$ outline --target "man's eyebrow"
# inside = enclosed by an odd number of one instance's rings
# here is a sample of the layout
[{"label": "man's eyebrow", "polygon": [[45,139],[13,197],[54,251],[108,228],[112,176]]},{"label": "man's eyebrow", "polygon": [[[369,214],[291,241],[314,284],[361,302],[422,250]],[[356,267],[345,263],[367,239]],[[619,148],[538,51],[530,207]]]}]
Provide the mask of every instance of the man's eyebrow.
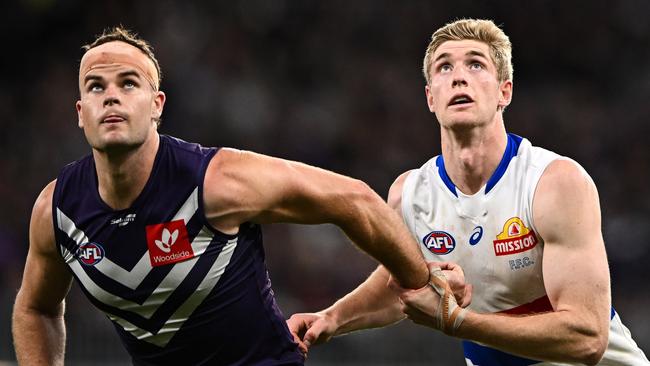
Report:
[{"label": "man's eyebrow", "polygon": [[[466,56],[476,56],[484,58],[488,58],[483,52],[475,50],[471,50],[465,53]],[[442,53],[435,58],[434,63],[442,59],[450,57],[450,54],[445,52],[446,53]]]},{"label": "man's eyebrow", "polygon": [[445,53],[447,52],[440,54],[439,56],[435,58],[434,63],[440,60],[440,59],[447,58],[450,56],[449,53]]},{"label": "man's eyebrow", "polygon": [[140,73],[135,70],[129,70],[121,72],[117,75],[119,76],[117,77],[124,78],[132,76],[137,78],[141,78],[141,77]]},{"label": "man's eyebrow", "polygon": [[466,53],[467,56],[477,56],[488,59],[487,58],[487,57],[483,52],[474,50],[471,50]]},{"label": "man's eyebrow", "polygon": [[89,81],[93,80],[96,81],[100,81],[104,79],[101,76],[89,74],[84,77],[84,84],[85,84]]}]

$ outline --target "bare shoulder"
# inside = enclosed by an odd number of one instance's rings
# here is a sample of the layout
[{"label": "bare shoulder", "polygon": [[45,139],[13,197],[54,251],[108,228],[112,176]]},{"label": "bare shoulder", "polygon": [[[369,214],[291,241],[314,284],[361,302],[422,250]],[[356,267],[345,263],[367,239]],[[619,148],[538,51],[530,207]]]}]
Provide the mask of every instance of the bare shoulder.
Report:
[{"label": "bare shoulder", "polygon": [[547,240],[554,239],[555,234],[562,235],[562,230],[580,231],[588,229],[599,230],[600,220],[600,207],[597,189],[592,179],[582,167],[573,160],[565,159],[559,159],[551,162],[542,175],[536,189],[533,201],[533,217],[542,235],[546,234]]},{"label": "bare shoulder", "polygon": [[401,204],[402,198],[403,186],[408,176],[413,170],[408,170],[397,177],[391,186],[389,190],[387,202],[390,207],[399,212],[401,212]]},{"label": "bare shoulder", "polygon": [[217,180],[230,179],[240,180],[249,178],[252,175],[258,174],[261,177],[274,171],[272,168],[288,163],[288,161],[249,151],[230,148],[222,148],[215,155],[209,164],[206,179],[213,179]]},{"label": "bare shoulder", "polygon": [[228,148],[223,148],[211,159],[204,180],[204,205],[206,217],[214,227],[221,231],[232,234],[236,233],[242,223],[252,220],[268,207],[272,205],[274,200],[282,200],[282,188],[289,180],[291,167],[300,164],[294,162],[253,152]]},{"label": "bare shoulder", "polygon": [[585,170],[575,161],[568,159],[557,159],[550,163],[542,175],[538,184],[535,195],[535,200],[540,203],[550,200],[563,200],[583,197],[586,194],[597,194],[596,186],[591,178]]},{"label": "bare shoulder", "polygon": [[15,307],[21,311],[34,311],[51,316],[63,314],[62,302],[69,289],[72,278],[56,248],[52,211],[52,199],[56,182],[52,180],[42,191],[36,200],[32,213],[29,232],[29,249],[25,265],[21,287],[17,295]]},{"label": "bare shoulder", "polygon": [[34,250],[43,253],[50,253],[55,252],[54,240],[54,234],[52,210],[52,203],[53,195],[57,180],[53,180],[42,190],[35,202],[32,213],[30,224],[30,246]]}]

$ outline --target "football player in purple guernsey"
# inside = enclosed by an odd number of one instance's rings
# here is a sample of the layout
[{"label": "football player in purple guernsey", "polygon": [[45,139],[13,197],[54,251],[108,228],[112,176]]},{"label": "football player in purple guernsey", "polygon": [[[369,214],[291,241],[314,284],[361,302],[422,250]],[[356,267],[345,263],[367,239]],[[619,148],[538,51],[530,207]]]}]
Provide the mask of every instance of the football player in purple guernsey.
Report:
[{"label": "football player in purple guernsey", "polygon": [[[363,182],[308,165],[230,148],[209,148],[158,133],[158,126],[167,96],[160,90],[161,70],[148,43],[120,27],[105,32],[85,48],[79,69],[80,100],[76,102],[78,123],[92,149],[91,154],[64,167],[57,178],[45,187],[34,205],[29,232],[30,245],[22,280],[13,311],[13,334],[17,358],[21,365],[63,365],[66,334],[64,322],[64,299],[74,278],[90,301],[110,318],[135,365],[298,365],[305,362],[301,343],[292,336],[276,303],[264,261],[260,224],[280,222],[307,224],[332,223],[338,225],[355,244],[386,267],[402,287],[416,289],[428,286],[431,274],[409,231],[394,211]],[[462,272],[455,282],[462,288]]]}]

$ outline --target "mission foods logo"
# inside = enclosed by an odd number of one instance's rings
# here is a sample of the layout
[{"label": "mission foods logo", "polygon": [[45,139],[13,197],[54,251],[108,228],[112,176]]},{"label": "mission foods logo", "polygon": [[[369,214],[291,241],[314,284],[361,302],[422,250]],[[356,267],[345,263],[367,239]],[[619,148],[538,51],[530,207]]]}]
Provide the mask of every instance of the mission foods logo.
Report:
[{"label": "mission foods logo", "polygon": [[434,254],[440,255],[444,255],[449,253],[453,251],[455,247],[455,239],[449,234],[443,231],[433,231],[425,236],[422,240],[423,244],[427,247],[428,250]]},{"label": "mission foods logo", "polygon": [[534,232],[525,226],[520,218],[514,217],[506,221],[503,228],[503,231],[496,236],[497,240],[493,241],[496,256],[508,255],[523,252],[532,249],[537,245],[538,241]]},{"label": "mission foods logo", "polygon": [[146,226],[147,243],[152,266],[159,266],[179,262],[194,257],[193,250],[189,241],[187,231],[184,220],[176,220],[170,222]]}]

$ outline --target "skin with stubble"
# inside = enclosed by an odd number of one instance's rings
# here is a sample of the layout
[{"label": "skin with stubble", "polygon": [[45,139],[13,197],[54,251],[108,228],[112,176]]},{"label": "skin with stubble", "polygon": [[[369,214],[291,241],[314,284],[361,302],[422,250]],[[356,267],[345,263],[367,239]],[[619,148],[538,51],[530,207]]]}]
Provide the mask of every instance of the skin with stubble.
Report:
[{"label": "skin with stubble", "polygon": [[149,175],[158,145],[156,122],[161,116],[165,101],[165,94],[155,89],[151,81],[157,75],[156,68],[148,57],[131,45],[118,41],[112,41],[89,50],[82,59],[80,67],[79,84],[81,100],[76,103],[79,120],[79,127],[82,128],[88,142],[93,149],[93,156],[97,163],[100,192],[102,199],[115,209],[124,208],[141,192],[135,188],[144,185]]},{"label": "skin with stubble", "polygon": [[[223,147],[214,155],[205,172],[203,197],[205,217],[213,228],[227,234],[237,234],[242,224],[249,222],[260,224],[282,222],[309,224],[332,223],[340,227],[357,246],[387,267],[403,287],[420,288],[428,282],[429,274],[421,254],[413,244],[410,234],[397,215],[363,182],[305,164]],[[111,41],[89,49],[82,58],[79,76],[80,100],[76,102],[79,125],[92,149],[101,200],[114,211],[129,208],[143,190],[150,176],[160,141],[157,126],[163,111],[166,96],[159,88],[159,76],[155,65],[144,52],[125,42]],[[30,225],[30,244],[21,287],[14,306],[13,331],[16,352],[20,365],[61,365],[64,359],[65,329],[63,318],[65,297],[73,279],[56,246],[52,216],[53,194],[56,180],[45,187],[35,202]]]},{"label": "skin with stubble", "polygon": [[[430,70],[431,82],[425,88],[427,103],[430,111],[435,114],[440,124],[443,154],[445,161],[453,161],[459,164],[447,164],[447,170],[451,177],[460,177],[453,181],[460,190],[467,194],[475,194],[489,177],[500,160],[506,145],[505,130],[503,123],[502,110],[511,103],[513,85],[510,80],[499,82],[496,77],[496,67],[491,60],[488,46],[482,42],[472,40],[446,41],[436,50]],[[460,98],[468,98],[469,102],[454,104]]]},{"label": "skin with stubble", "polygon": [[[610,303],[609,271],[600,226],[600,209],[597,191],[593,182],[581,167],[566,159],[559,159],[550,163],[537,184],[532,210],[537,229],[544,240],[543,274],[545,288],[554,311],[515,317],[493,314],[480,314],[469,311],[453,336],[475,341],[509,353],[540,360],[597,364],[607,347]],[[507,144],[507,138],[502,112],[511,102],[513,87],[512,80],[500,80],[488,44],[470,39],[444,41],[434,52],[425,89],[427,105],[440,124],[442,153],[448,175],[458,190],[467,195],[473,195],[484,186],[500,162]],[[318,313],[295,314],[288,322],[290,329],[308,344],[322,343],[333,336],[356,330],[387,325],[406,316],[417,324],[440,329],[435,319],[441,296],[433,291],[403,289],[396,295],[384,285],[385,275],[380,269],[371,275],[363,284],[330,307]],[[399,211],[406,172],[398,177],[391,188],[388,201]]]}]

